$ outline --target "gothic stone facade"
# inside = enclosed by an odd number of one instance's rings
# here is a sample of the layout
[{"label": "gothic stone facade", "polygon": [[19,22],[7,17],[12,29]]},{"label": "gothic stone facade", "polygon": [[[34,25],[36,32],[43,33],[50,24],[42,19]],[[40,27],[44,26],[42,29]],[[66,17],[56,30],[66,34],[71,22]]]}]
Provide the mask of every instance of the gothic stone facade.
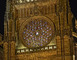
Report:
[{"label": "gothic stone facade", "polygon": [[[73,15],[72,15],[68,0],[11,0],[9,1],[7,0],[6,11],[4,26],[4,45],[3,43],[4,49],[4,60],[73,60],[73,41],[72,32],[73,30],[72,25],[72,21]],[[50,19],[54,23],[55,27],[55,35],[52,43],[49,44],[51,45],[47,45],[43,47],[37,48],[31,49],[33,48],[27,48],[26,45],[25,47],[21,41],[22,35],[22,34],[19,33],[23,31],[21,29],[26,23],[27,25],[28,20],[32,18],[34,19],[38,18],[36,17],[40,18],[42,17]],[[53,43],[54,41],[54,45]]]}]

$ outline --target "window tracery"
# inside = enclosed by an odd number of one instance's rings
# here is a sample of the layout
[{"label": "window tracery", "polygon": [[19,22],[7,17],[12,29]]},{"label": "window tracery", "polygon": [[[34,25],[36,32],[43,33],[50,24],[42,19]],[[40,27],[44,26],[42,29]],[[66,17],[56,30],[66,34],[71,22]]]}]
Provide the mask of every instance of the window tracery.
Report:
[{"label": "window tracery", "polygon": [[55,32],[53,22],[51,22],[51,25],[48,21],[41,19],[34,19],[36,20],[32,20],[26,23],[28,24],[24,25],[22,32],[22,39],[24,42],[26,47],[31,48],[41,47],[45,46],[50,43],[54,35],[54,30]]}]

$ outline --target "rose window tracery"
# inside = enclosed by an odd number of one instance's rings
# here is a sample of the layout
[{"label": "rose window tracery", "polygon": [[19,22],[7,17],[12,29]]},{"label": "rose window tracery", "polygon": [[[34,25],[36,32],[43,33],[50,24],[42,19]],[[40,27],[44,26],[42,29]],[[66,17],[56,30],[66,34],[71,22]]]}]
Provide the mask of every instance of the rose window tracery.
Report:
[{"label": "rose window tracery", "polygon": [[29,48],[42,47],[46,45],[50,42],[53,37],[54,31],[54,27],[53,22],[49,23],[48,21],[41,19],[42,20],[39,19],[35,19],[37,20],[32,20],[30,21],[24,26],[22,34],[22,37],[25,45]]}]

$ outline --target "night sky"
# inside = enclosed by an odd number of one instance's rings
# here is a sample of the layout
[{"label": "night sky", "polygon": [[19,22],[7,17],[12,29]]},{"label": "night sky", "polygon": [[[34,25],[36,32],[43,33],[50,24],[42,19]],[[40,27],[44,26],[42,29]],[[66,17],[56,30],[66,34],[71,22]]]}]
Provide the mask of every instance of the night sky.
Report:
[{"label": "night sky", "polygon": [[5,9],[6,4],[6,0],[0,0],[0,33],[3,34],[4,34],[4,25],[3,27],[4,23],[4,17],[5,11],[6,7]]},{"label": "night sky", "polygon": [[[0,33],[3,34],[4,34],[4,17],[6,6],[6,0],[0,0]],[[73,15],[74,13],[75,18],[77,18],[77,4],[76,0],[70,0],[70,4]],[[74,21],[73,20],[73,22],[74,22]],[[74,25],[75,25],[75,24],[74,23]]]}]

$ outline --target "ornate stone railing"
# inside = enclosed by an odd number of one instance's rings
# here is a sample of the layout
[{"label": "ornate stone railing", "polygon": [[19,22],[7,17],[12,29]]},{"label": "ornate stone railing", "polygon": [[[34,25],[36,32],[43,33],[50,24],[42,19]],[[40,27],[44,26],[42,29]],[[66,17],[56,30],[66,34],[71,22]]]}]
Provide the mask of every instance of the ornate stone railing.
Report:
[{"label": "ornate stone railing", "polygon": [[47,46],[42,48],[32,49],[27,49],[29,48],[23,49],[16,49],[16,54],[21,53],[31,52],[42,51],[49,50],[53,50],[57,48],[56,45],[50,45],[52,46]]},{"label": "ornate stone railing", "polygon": [[54,2],[58,0],[15,0],[15,4],[27,3],[32,2],[45,2],[50,1],[54,3]]},{"label": "ornate stone railing", "polygon": [[46,2],[48,0],[15,0],[16,5],[18,3],[23,3],[34,2],[41,2],[39,1],[43,2],[41,1]]}]

